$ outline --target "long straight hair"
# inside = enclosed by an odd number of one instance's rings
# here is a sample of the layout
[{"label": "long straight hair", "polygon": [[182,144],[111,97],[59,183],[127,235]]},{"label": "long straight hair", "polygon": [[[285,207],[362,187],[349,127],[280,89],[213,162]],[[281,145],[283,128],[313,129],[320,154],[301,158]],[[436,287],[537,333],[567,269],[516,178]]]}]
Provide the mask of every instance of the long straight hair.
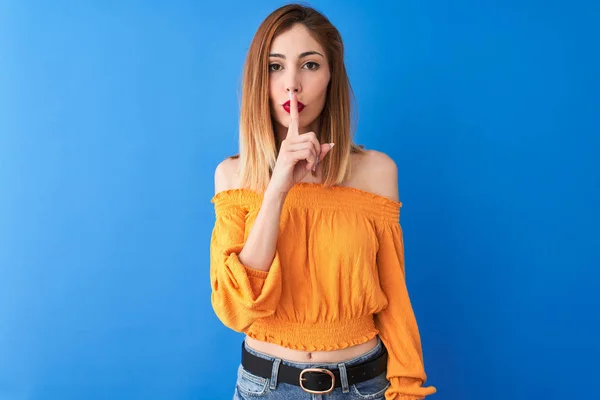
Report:
[{"label": "long straight hair", "polygon": [[344,63],[344,48],[340,33],[323,14],[310,7],[297,4],[290,4],[275,10],[260,25],[252,41],[247,54],[243,73],[239,135],[239,166],[237,172],[241,178],[241,186],[263,193],[268,184],[277,159],[279,150],[269,104],[269,51],[274,38],[291,28],[295,24],[302,23],[325,50],[330,68],[330,81],[327,89],[325,105],[320,117],[320,132],[315,132],[320,143],[335,143],[335,149],[328,153],[320,164],[323,172],[323,184],[329,186],[338,185],[350,177],[350,153],[364,153],[363,146],[355,145],[352,140],[355,128],[351,121],[352,110],[356,107],[351,107],[350,96],[354,97]]}]

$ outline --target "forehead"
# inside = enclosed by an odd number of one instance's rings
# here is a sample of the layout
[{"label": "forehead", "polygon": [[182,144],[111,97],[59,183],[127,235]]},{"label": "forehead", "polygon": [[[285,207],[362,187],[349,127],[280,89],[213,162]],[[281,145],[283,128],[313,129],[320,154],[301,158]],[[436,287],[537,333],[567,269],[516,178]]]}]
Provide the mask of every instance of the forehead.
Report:
[{"label": "forehead", "polygon": [[280,34],[274,38],[270,50],[271,53],[278,53],[290,56],[297,56],[306,51],[317,51],[324,55],[324,50],[320,44],[311,35],[308,29],[302,24],[295,24],[292,28]]}]

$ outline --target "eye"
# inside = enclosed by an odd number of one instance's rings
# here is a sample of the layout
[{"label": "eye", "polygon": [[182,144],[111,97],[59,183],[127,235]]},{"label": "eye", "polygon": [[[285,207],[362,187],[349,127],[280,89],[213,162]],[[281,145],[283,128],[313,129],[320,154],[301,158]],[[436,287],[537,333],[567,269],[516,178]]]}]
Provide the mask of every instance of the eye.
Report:
[{"label": "eye", "polygon": [[312,70],[316,70],[321,66],[318,63],[314,62],[307,62],[305,65],[305,67],[309,67],[306,69]]},{"label": "eye", "polygon": [[273,71],[273,72],[281,70],[278,68],[281,68],[281,65],[277,64],[270,64],[269,67],[269,71]]}]

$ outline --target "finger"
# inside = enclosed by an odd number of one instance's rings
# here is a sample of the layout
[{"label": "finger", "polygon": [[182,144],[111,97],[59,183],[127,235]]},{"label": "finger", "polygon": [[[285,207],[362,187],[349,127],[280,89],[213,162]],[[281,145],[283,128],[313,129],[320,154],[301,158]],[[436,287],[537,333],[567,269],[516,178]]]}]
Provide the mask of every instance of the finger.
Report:
[{"label": "finger", "polygon": [[288,132],[289,134],[297,136],[299,131],[298,122],[299,118],[297,98],[296,94],[294,92],[290,92],[290,122]]},{"label": "finger", "polygon": [[326,155],[330,152],[334,145],[334,143],[327,143],[321,145],[321,152],[320,154],[319,161],[323,160]]},{"label": "finger", "polygon": [[290,151],[296,151],[313,148],[312,143],[307,141],[308,142],[303,142],[291,143],[287,146],[287,150]]},{"label": "finger", "polygon": [[319,158],[320,154],[322,150],[322,146],[318,144],[317,140],[313,138],[309,138],[303,137],[305,135],[300,135],[298,138],[299,141],[295,142],[291,142],[287,145],[286,149],[289,151],[297,151],[306,149],[310,149],[314,151],[316,158]]},{"label": "finger", "polygon": [[311,147],[313,148],[318,158],[321,154],[321,145],[315,136],[313,132],[308,132],[298,136],[291,140],[288,146],[289,150],[297,150],[306,148]]},{"label": "finger", "polygon": [[313,148],[307,148],[295,151],[291,153],[292,157],[296,162],[299,161],[304,160],[307,162],[306,169],[308,170],[312,169],[316,162],[317,158]]},{"label": "finger", "polygon": [[309,132],[307,133],[301,134],[294,138],[291,142],[294,143],[308,143],[308,142],[312,143],[312,144],[317,155],[320,156],[321,150],[321,145],[315,135],[314,132]]},{"label": "finger", "polygon": [[333,146],[332,144],[326,144],[320,145],[319,143],[319,150],[316,162],[314,166],[313,167],[313,172],[316,172],[316,169],[319,164],[327,154],[329,151]]}]

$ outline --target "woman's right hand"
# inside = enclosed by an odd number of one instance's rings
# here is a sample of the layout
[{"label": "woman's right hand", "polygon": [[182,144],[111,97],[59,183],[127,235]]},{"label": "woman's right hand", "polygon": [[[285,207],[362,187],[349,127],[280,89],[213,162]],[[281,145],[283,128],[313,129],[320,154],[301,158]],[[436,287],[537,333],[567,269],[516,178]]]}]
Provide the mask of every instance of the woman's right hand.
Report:
[{"label": "woman's right hand", "polygon": [[314,132],[299,134],[298,129],[299,117],[296,94],[290,92],[290,121],[286,138],[282,142],[274,170],[268,188],[277,192],[287,194],[293,185],[302,181],[309,171],[311,171],[327,154],[333,147],[334,143],[321,145],[318,141]]}]

